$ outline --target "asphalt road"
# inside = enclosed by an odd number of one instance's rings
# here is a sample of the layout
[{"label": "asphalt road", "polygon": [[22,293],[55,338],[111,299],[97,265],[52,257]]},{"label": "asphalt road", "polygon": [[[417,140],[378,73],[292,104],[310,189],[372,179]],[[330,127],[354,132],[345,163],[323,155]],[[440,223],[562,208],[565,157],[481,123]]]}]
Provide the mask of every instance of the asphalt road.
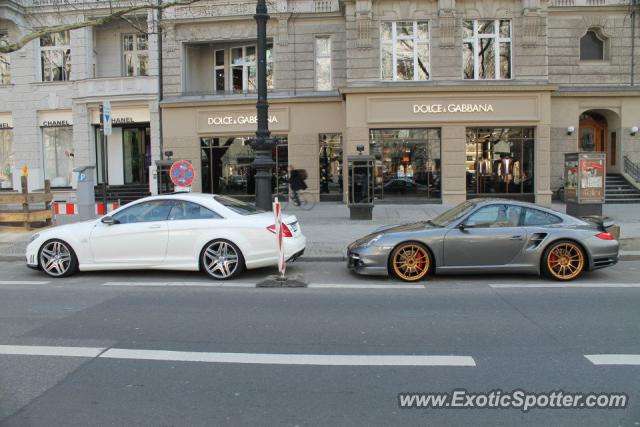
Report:
[{"label": "asphalt road", "polygon": [[[82,273],[70,279],[54,280],[25,268],[20,261],[0,264],[0,426],[209,425],[330,425],[514,425],[639,426],[640,418],[640,261],[625,261],[614,267],[587,275],[584,280],[561,286],[533,276],[440,276],[416,287],[400,287],[396,281],[353,277],[338,263],[297,263],[289,269],[303,275],[315,287],[304,289],[256,289],[251,285],[272,271],[263,270],[243,276],[229,286],[222,287],[199,274],[170,272]],[[624,392],[630,397],[626,409],[533,409],[527,412],[516,409],[400,409],[397,398],[400,392],[447,392],[463,388],[475,392],[523,390],[529,392]],[[607,354],[625,365],[596,364],[585,356]]]}]

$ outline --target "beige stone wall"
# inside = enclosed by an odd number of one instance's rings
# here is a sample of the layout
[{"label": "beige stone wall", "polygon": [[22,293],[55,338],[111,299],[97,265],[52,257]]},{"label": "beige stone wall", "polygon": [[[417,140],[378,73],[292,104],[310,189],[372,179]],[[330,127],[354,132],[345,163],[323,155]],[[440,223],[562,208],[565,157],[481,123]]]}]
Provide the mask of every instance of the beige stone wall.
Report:
[{"label": "beige stone wall", "polygon": [[[560,10],[555,11],[549,15],[548,20],[549,82],[565,86],[601,86],[630,84],[631,42],[631,23],[626,6],[614,9],[601,10],[597,8],[590,8],[586,10],[568,12]],[[607,39],[606,61],[580,61],[580,39],[589,28],[598,28]],[[636,63],[640,55],[636,49]]]}]

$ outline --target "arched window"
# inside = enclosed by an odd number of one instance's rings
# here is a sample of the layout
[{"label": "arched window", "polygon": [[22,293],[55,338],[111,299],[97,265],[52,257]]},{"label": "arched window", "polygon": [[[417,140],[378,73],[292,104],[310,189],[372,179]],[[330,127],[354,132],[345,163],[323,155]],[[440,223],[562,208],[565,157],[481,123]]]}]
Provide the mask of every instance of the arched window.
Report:
[{"label": "arched window", "polygon": [[596,29],[589,29],[586,33],[580,40],[580,60],[605,60],[605,40]]}]

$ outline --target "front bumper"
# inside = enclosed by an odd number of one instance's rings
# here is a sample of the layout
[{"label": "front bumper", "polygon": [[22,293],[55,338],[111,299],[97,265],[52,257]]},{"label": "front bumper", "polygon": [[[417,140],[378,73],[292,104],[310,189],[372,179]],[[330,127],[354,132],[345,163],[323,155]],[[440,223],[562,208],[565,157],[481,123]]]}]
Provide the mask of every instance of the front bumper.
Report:
[{"label": "front bumper", "polygon": [[34,269],[39,269],[38,256],[38,250],[40,246],[40,242],[39,239],[28,244],[25,255],[26,259],[26,263],[27,267]]},{"label": "front bumper", "polygon": [[388,271],[387,265],[389,254],[389,250],[385,248],[373,245],[365,247],[358,247],[353,244],[347,248],[347,265],[348,269],[358,274],[381,276],[388,276]]}]

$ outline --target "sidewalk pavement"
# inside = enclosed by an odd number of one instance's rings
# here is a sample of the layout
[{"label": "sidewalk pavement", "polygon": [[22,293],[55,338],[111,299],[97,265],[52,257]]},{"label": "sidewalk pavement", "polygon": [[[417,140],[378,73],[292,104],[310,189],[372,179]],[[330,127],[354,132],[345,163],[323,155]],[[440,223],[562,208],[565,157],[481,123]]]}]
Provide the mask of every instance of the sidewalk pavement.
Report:
[{"label": "sidewalk pavement", "polygon": [[[376,205],[373,210],[373,220],[349,221],[349,210],[346,205],[336,202],[321,202],[308,212],[292,207],[283,211],[296,215],[308,240],[307,249],[303,258],[307,260],[342,260],[348,244],[383,225],[425,220],[432,218],[451,207],[437,204],[405,204],[401,205],[387,204]],[[604,205],[603,214],[614,219],[621,227],[621,244],[624,255],[640,255],[640,205],[624,204],[613,205]],[[0,260],[22,260],[30,235],[38,231],[23,232],[12,231],[0,231]],[[59,216],[57,225],[74,221],[74,216]],[[565,212],[565,204],[555,204],[551,207],[560,212]]]}]

